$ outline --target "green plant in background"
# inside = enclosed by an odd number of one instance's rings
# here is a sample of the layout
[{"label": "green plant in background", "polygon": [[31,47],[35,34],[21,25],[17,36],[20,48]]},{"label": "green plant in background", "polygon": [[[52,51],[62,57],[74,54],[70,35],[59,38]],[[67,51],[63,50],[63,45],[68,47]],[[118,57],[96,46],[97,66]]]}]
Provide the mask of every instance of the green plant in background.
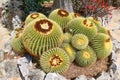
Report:
[{"label": "green plant in background", "polygon": [[54,0],[38,0],[40,4],[43,4],[45,2],[49,2],[53,3]]},{"label": "green plant in background", "polygon": [[23,0],[24,4],[24,8],[23,8],[25,13],[25,17],[32,12],[40,12],[42,10],[42,6],[40,5],[38,0]]},{"label": "green plant in background", "polygon": [[47,0],[38,0],[40,4],[42,4],[46,1],[49,1]]},{"label": "green plant in background", "polygon": [[109,0],[72,0],[73,4],[74,11],[80,14],[85,17],[91,16],[98,17],[102,17],[108,14],[111,14],[111,11],[117,8],[111,8],[110,4],[111,6],[111,4]]}]

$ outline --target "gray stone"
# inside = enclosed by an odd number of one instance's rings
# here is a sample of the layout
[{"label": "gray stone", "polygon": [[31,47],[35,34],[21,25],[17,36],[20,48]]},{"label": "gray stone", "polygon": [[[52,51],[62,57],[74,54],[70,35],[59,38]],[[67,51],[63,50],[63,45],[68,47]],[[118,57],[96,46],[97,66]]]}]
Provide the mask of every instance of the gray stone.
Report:
[{"label": "gray stone", "polygon": [[1,18],[1,22],[5,25],[3,26],[9,29],[13,29],[12,21],[13,17],[15,17],[17,15],[21,18],[22,18],[24,13],[20,8],[21,5],[23,5],[23,0],[8,0],[7,2],[3,3],[2,7],[3,9],[2,14],[1,12],[2,17]]},{"label": "gray stone", "polygon": [[101,74],[96,80],[112,80],[109,73],[103,71]]},{"label": "gray stone", "polygon": [[4,51],[2,50],[0,50],[0,62],[4,60]]},{"label": "gray stone", "polygon": [[0,78],[5,76],[6,73],[5,72],[4,62],[1,62],[0,65]]},{"label": "gray stone", "polygon": [[116,68],[112,68],[116,70],[117,71],[112,70],[114,71],[112,76],[112,80],[120,80],[120,65],[116,62],[114,63],[115,67]]},{"label": "gray stone", "polygon": [[68,80],[66,78],[61,75],[57,73],[48,73],[45,78],[45,80]]},{"label": "gray stone", "polygon": [[17,60],[15,59],[11,59],[13,60],[8,60],[4,62],[4,67],[6,74],[5,76],[8,77],[12,77],[13,75],[13,77],[17,76],[15,77],[19,76],[19,71],[17,65]]},{"label": "gray stone", "polygon": [[111,60],[116,61],[117,60],[117,56],[115,52],[112,50],[111,56]]},{"label": "gray stone", "polygon": [[9,38],[9,39],[4,45],[4,51],[9,53],[10,52],[12,51],[11,40],[11,38]]},{"label": "gray stone", "polygon": [[120,42],[115,39],[112,39],[113,45],[113,51],[115,51],[115,53],[120,53]]},{"label": "gray stone", "polygon": [[86,76],[84,75],[82,75],[77,78],[74,80],[87,80]]},{"label": "gray stone", "polygon": [[87,80],[95,80],[95,78],[90,78]]},{"label": "gray stone", "polygon": [[[31,69],[29,72],[28,78],[31,80],[44,80],[44,78],[46,74],[42,71],[39,69]],[[50,79],[49,78],[49,80],[50,80]]]},{"label": "gray stone", "polygon": [[13,27],[14,30],[18,28],[22,28],[22,22],[18,15],[15,15],[17,16],[13,17],[12,21]]},{"label": "gray stone", "polygon": [[17,60],[17,66],[18,68],[22,79],[28,80],[29,68],[29,64],[27,59],[25,58],[27,57],[22,57],[18,59]]}]

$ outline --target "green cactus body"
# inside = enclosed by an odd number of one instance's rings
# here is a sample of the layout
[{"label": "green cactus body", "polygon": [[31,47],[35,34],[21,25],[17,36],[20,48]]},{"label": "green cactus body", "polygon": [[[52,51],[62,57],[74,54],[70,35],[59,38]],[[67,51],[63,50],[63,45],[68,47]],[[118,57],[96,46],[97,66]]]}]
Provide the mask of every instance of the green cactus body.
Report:
[{"label": "green cactus body", "polygon": [[71,42],[72,46],[77,49],[80,50],[86,48],[88,45],[89,41],[87,36],[83,34],[76,34],[72,37]]},{"label": "green cactus body", "polygon": [[72,12],[72,13],[69,14],[71,15],[73,19],[76,18],[80,17],[81,16],[77,13]]},{"label": "green cactus body", "polygon": [[75,58],[76,50],[68,43],[64,43],[63,42],[62,47],[66,52],[68,55],[70,59],[70,62],[73,62]]},{"label": "green cactus body", "polygon": [[26,19],[25,21],[25,25],[29,24],[29,23],[35,19],[39,18],[37,19],[46,18],[47,18],[44,14],[36,12],[33,13],[29,14]]},{"label": "green cactus body", "polygon": [[26,51],[22,43],[22,36],[21,38],[22,34],[22,31],[19,31],[13,39],[12,38],[11,45],[12,47],[15,52],[19,54],[24,54]]},{"label": "green cactus body", "polygon": [[109,35],[110,35],[110,34],[109,30],[101,25],[100,21],[99,21],[92,17],[90,17],[86,18],[93,22],[96,26],[98,30],[98,33],[103,33]]},{"label": "green cactus body", "polygon": [[101,22],[98,20],[92,17],[88,17],[87,19],[94,23],[96,26],[96,27],[101,26]]},{"label": "green cactus body", "polygon": [[110,36],[110,31],[106,28],[102,26],[99,26],[98,29],[98,33],[102,33],[106,34]]},{"label": "green cactus body", "polygon": [[51,48],[57,47],[61,46],[61,45],[63,41],[63,32],[59,25],[55,22],[49,19],[37,19],[33,21],[29,24],[27,26],[24,30],[22,38],[23,42],[24,45],[26,49],[31,55],[38,56],[40,55],[45,51]]},{"label": "green cactus body", "polygon": [[72,16],[65,10],[61,9],[57,9],[53,11],[52,11],[49,16],[49,19],[51,19],[58,23],[61,27],[63,29],[64,29],[69,21],[72,20]]},{"label": "green cactus body", "polygon": [[76,53],[75,61],[79,66],[83,67],[87,67],[95,63],[97,59],[96,55],[92,48],[88,46],[89,47],[85,47],[87,48],[81,50]]},{"label": "green cactus body", "polygon": [[63,49],[59,48],[52,48],[54,49],[49,49],[48,51],[43,53],[40,58],[40,65],[44,72],[45,71],[46,73],[53,72],[57,73],[62,74],[67,71],[70,65],[69,57],[65,51]]},{"label": "green cactus body", "polygon": [[65,34],[64,32],[63,41],[63,42],[68,43],[71,41],[72,35],[71,33],[66,32]]},{"label": "green cactus body", "polygon": [[103,33],[98,33],[91,42],[91,47],[93,48],[97,55],[98,59],[102,59],[108,57],[110,54],[112,50],[112,41],[111,41],[109,36]]},{"label": "green cactus body", "polygon": [[81,50],[77,52],[75,59],[75,61],[79,66],[83,67],[87,67],[91,65],[96,62],[97,58],[95,53],[92,48],[88,46],[89,47],[85,47],[87,48]]},{"label": "green cactus body", "polygon": [[86,35],[90,41],[94,36],[95,36],[97,32],[97,28],[96,27],[90,20],[83,18],[76,18],[72,20],[68,23],[68,25],[67,26],[69,31],[73,34],[81,33],[82,34]]}]

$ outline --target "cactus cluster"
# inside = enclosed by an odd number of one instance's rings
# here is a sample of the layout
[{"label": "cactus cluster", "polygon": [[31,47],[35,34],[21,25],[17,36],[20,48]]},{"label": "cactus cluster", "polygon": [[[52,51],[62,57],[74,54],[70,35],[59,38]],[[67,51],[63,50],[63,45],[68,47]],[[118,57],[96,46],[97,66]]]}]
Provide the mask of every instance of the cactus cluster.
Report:
[{"label": "cactus cluster", "polygon": [[[95,63],[98,59],[102,59],[107,57],[110,55],[112,48],[112,43],[109,35],[108,34],[108,30],[106,30],[106,28],[101,27],[101,25],[96,21],[92,18],[86,18],[79,16],[76,17],[72,15],[75,13],[69,13],[65,10],[61,9],[57,9],[53,11],[52,11],[49,16],[48,19],[44,14],[38,13],[33,13],[29,15],[28,16],[26,19],[23,32],[22,30],[20,35],[17,34],[15,38],[14,37],[11,43],[12,46],[14,51],[20,54],[23,53],[27,52],[32,56],[39,58],[39,62],[40,66],[46,73],[50,72],[54,72],[62,74],[66,71],[67,71],[70,65],[70,63],[75,63],[82,67],[87,67]],[[98,26],[99,24],[99,28]]]}]

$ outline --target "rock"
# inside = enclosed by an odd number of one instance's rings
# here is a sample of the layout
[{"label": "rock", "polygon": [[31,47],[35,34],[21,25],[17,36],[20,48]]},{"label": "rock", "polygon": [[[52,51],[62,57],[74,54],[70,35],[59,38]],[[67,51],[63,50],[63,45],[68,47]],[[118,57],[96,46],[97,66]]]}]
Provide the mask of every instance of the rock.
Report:
[{"label": "rock", "polygon": [[45,80],[67,80],[67,79],[59,74],[55,73],[48,73],[45,78]]},{"label": "rock", "polygon": [[117,60],[117,56],[115,52],[112,50],[111,56],[111,60],[116,61]]},{"label": "rock", "polygon": [[[27,77],[31,80],[44,80],[44,78],[46,74],[42,71],[39,69],[32,69],[29,71],[29,76]],[[50,79],[49,78],[49,80],[50,80]]]},{"label": "rock", "polygon": [[11,59],[13,60],[8,60],[4,62],[4,68],[6,73],[5,77],[19,77],[19,73],[17,65],[17,60],[15,59]]},{"label": "rock", "polygon": [[[4,62],[2,62],[0,63],[0,78],[4,77],[5,76],[5,68],[4,68]],[[1,79],[0,79],[1,80]]]},{"label": "rock", "polygon": [[119,80],[120,78],[120,64],[116,62],[112,62],[114,63],[110,66],[110,68],[109,72],[112,77],[112,80]]},{"label": "rock", "polygon": [[[20,76],[17,66],[17,60],[15,59],[11,59],[13,60],[5,60],[0,63],[0,80],[11,80],[7,78],[15,78],[16,76],[16,78],[20,78]],[[10,79],[13,80],[15,79]],[[19,80],[20,79],[18,79],[18,80]],[[17,80],[17,79],[16,79],[16,80]]]},{"label": "rock", "polygon": [[86,76],[84,75],[82,75],[77,78],[74,80],[87,80]]},{"label": "rock", "polygon": [[95,80],[95,78],[90,78],[87,80]]},{"label": "rock", "polygon": [[4,43],[4,51],[9,53],[9,51],[10,53],[12,49],[11,44],[11,40],[10,37],[6,43]]},{"label": "rock", "polygon": [[0,31],[0,49],[3,49],[4,51],[4,45],[7,41],[8,43],[8,41],[10,37],[9,33],[10,33],[6,28],[2,28],[1,26]]},{"label": "rock", "polygon": [[4,51],[2,50],[0,50],[0,62],[4,60]]},{"label": "rock", "polygon": [[30,62],[32,61],[28,61],[26,57],[22,57],[18,59],[17,62],[20,73],[22,79],[25,80],[44,80],[44,78],[46,74],[42,71],[39,69],[33,68],[33,67]]},{"label": "rock", "polygon": [[106,72],[103,71],[101,74],[96,80],[111,80],[110,74]]},{"label": "rock", "polygon": [[29,68],[28,60],[24,57],[20,57],[22,58],[17,59],[17,65],[19,69],[20,74],[22,79],[28,80]]},{"label": "rock", "polygon": [[14,30],[18,28],[22,28],[22,22],[18,15],[15,15],[17,16],[13,17],[12,21],[13,27]]},{"label": "rock", "polygon": [[13,19],[17,14],[21,19],[23,16],[24,12],[20,9],[23,4],[23,0],[8,0],[2,4],[2,8],[3,8],[1,15],[1,21],[3,25],[4,23],[4,27],[9,28],[7,29],[13,30],[12,18]]},{"label": "rock", "polygon": [[115,39],[112,39],[113,45],[113,51],[117,54],[119,54],[120,52],[120,42]]},{"label": "rock", "polygon": [[[12,78],[8,78],[5,80],[23,80],[19,77],[10,77]],[[4,80],[6,79],[1,79]]]},{"label": "rock", "polygon": [[8,78],[6,77],[2,78],[4,77],[1,78],[0,76],[0,80],[23,80],[19,77],[14,77]]}]

